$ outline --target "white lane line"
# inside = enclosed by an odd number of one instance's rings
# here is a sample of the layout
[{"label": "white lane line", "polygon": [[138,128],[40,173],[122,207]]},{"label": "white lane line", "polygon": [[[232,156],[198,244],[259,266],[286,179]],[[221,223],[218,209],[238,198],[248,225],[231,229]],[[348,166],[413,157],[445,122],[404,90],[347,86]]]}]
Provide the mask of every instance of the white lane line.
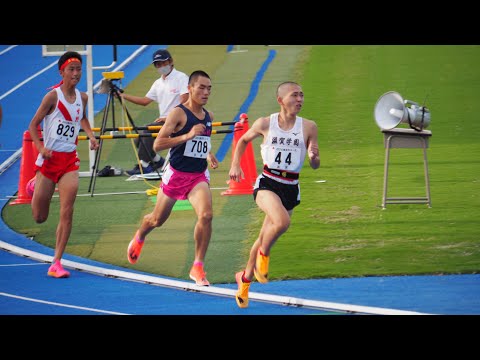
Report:
[{"label": "white lane line", "polygon": [[0,165],[0,175],[4,172],[18,160],[21,156],[23,149],[21,148],[17,150],[16,150],[14,154],[13,154],[8,158],[1,164]]},{"label": "white lane line", "polygon": [[52,67],[58,64],[58,60],[55,60],[55,61],[35,74],[31,76],[17,85],[13,88],[8,91],[2,95],[0,95],[0,100],[1,100],[31,80],[38,76],[44,72],[48,70]]},{"label": "white lane line", "polygon": [[46,265],[43,263],[26,263],[22,264],[1,264],[0,267],[8,267],[25,266],[31,266]]},{"label": "white lane line", "polygon": [[14,298],[23,300],[28,301],[40,303],[51,305],[76,309],[89,311],[101,313],[105,314],[120,315],[130,315],[128,314],[122,313],[104,310],[78,306],[71,305],[54,302],[47,301],[36,299],[21,296],[0,292],[0,296],[2,296]]},{"label": "white lane line", "polygon": [[0,55],[2,55],[7,52],[18,46],[19,45],[13,45],[11,46],[10,46],[2,51],[0,51]]}]

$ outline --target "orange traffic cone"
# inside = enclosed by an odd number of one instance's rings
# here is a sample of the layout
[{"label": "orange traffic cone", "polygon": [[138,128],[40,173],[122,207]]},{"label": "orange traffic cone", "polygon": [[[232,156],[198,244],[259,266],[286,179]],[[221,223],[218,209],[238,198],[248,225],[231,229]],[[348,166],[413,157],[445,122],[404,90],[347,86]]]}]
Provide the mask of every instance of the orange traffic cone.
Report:
[{"label": "orange traffic cone", "polygon": [[[256,165],[253,150],[252,143],[249,143],[240,161],[241,167],[244,173],[244,178],[239,182],[229,180],[229,189],[221,193],[221,195],[236,195],[253,194],[253,186],[257,177]],[[247,114],[243,113],[240,116],[240,121],[235,124],[233,144],[232,147],[232,156],[235,151],[238,141],[241,137],[241,136],[247,132],[249,128],[248,123],[248,118]]]},{"label": "orange traffic cone", "polygon": [[20,169],[19,181],[17,199],[9,203],[10,205],[21,204],[30,204],[32,198],[27,194],[26,189],[27,182],[33,177],[35,177],[34,164],[38,155],[38,152],[31,138],[28,130],[26,130],[23,135],[22,154]]}]

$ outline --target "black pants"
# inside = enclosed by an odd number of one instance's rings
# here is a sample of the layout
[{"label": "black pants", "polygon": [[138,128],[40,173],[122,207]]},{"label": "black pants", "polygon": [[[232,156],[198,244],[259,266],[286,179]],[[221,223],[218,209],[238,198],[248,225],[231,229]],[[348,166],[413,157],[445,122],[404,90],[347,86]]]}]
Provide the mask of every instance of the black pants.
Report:
[{"label": "black pants", "polygon": [[[139,137],[134,140],[136,147],[137,145],[139,159],[144,161],[148,163],[149,162],[153,161],[153,159],[156,155],[156,153],[153,149],[153,146],[155,138],[151,136],[147,137]],[[157,130],[140,130],[139,133],[142,134],[151,134],[159,131]],[[158,126],[159,124],[154,122],[150,124],[144,126]]]}]

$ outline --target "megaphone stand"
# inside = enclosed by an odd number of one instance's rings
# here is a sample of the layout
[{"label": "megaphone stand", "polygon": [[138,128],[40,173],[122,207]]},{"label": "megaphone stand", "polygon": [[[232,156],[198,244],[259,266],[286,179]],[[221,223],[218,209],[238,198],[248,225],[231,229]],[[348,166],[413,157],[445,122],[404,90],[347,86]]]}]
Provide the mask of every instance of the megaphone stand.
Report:
[{"label": "megaphone stand", "polygon": [[[385,156],[384,179],[382,205],[382,209],[385,209],[387,204],[428,204],[429,209],[431,205],[430,191],[428,169],[427,154],[426,150],[429,144],[429,140],[431,136],[431,131],[426,130],[418,131],[413,129],[396,128],[392,129],[383,129],[382,132],[384,135],[384,142],[386,150]],[[387,197],[389,161],[391,148],[423,148],[423,157],[426,193],[426,197]]]}]

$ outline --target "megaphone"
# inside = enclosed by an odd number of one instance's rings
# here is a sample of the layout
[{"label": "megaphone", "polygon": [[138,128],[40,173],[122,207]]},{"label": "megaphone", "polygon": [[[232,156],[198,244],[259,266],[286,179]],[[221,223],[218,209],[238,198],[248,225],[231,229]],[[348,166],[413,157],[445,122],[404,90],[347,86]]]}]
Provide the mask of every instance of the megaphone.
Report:
[{"label": "megaphone", "polygon": [[[394,128],[404,122],[417,131],[421,131],[430,124],[430,111],[424,106],[420,106],[419,104],[409,100],[404,100],[400,94],[394,91],[389,91],[382,95],[377,102],[374,109],[374,117],[377,124],[382,130],[389,130]],[[410,104],[410,108],[406,106]]]}]

